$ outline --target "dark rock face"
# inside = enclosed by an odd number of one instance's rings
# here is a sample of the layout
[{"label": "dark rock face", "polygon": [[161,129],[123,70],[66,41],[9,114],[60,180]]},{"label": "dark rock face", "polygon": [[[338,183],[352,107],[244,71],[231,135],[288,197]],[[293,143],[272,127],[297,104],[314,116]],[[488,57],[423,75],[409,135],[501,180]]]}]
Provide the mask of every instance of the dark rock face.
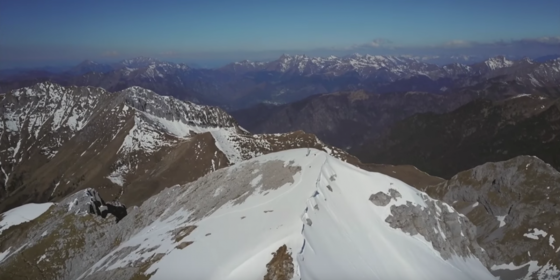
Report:
[{"label": "dark rock face", "polygon": [[88,189],[84,191],[86,192],[85,200],[89,199],[91,200],[85,204],[89,206],[89,214],[95,214],[103,218],[107,218],[108,214],[112,214],[116,219],[116,224],[121,220],[127,215],[127,211],[126,206],[121,203],[117,201],[109,202],[106,203],[99,195],[97,191],[93,189]]},{"label": "dark rock face", "polygon": [[398,165],[403,164],[410,164],[432,175],[448,178],[459,172],[487,162],[506,160],[518,155],[535,155],[556,168],[560,169],[560,102],[539,96],[523,96],[501,101],[478,100],[465,105],[452,112],[441,114],[428,113],[418,114],[398,122],[378,139],[370,141],[358,149],[351,151],[363,161]]}]

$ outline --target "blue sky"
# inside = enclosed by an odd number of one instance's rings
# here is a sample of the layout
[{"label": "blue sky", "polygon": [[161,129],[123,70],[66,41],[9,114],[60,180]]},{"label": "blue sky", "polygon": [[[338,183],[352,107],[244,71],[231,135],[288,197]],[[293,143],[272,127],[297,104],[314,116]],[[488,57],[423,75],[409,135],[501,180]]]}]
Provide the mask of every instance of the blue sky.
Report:
[{"label": "blue sky", "polygon": [[[498,42],[511,44],[504,51],[525,39],[537,44],[552,44],[560,47],[560,0],[513,1],[491,0],[452,1],[448,0],[430,1],[327,1],[245,1],[241,0],[217,1],[123,1],[25,1],[0,0],[0,68],[16,65],[37,65],[78,62],[84,59],[105,60],[127,58],[140,55],[169,58],[174,61],[260,59],[276,56],[282,53],[300,53],[323,55],[330,53],[337,55],[359,51],[373,54],[398,53],[427,53],[436,54],[450,48],[463,48],[455,52],[480,51],[482,45],[487,49]],[[535,51],[535,47],[531,45],[527,51]]]}]

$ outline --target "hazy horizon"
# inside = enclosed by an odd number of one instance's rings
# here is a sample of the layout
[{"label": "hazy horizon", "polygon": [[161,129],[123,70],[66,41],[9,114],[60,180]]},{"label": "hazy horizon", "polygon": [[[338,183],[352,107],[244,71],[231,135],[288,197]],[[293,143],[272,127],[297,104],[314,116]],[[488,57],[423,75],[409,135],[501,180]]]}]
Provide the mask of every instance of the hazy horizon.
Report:
[{"label": "hazy horizon", "polygon": [[486,56],[505,55],[533,57],[560,53],[560,17],[556,14],[560,7],[560,1],[494,1],[490,2],[474,1],[462,3],[439,0],[378,2],[368,1],[308,1],[304,2],[210,1],[201,2],[185,1],[120,1],[116,2],[103,0],[94,2],[71,2],[17,1],[0,3],[0,68],[74,65],[86,59],[102,62],[115,61],[140,56],[152,57],[167,61],[206,64],[215,66],[241,60],[272,60],[284,53],[314,56],[342,56],[354,53],[378,55],[467,55]]}]

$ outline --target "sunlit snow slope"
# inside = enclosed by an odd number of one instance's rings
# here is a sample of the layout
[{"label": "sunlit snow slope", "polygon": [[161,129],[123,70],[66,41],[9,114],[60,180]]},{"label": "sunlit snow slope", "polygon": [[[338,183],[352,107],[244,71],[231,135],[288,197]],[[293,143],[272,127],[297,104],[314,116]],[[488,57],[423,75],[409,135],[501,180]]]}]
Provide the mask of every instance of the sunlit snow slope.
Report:
[{"label": "sunlit snow slope", "polygon": [[[312,149],[297,149],[262,156],[212,173],[190,184],[167,189],[135,208],[119,225],[135,224],[132,220],[154,215],[154,219],[109,253],[81,275],[79,279],[90,279],[95,275],[125,268],[142,261],[151,260],[144,273],[154,279],[261,279],[279,269],[291,279],[494,279],[475,254],[483,254],[474,238],[470,223],[446,204],[434,201],[422,193],[396,179],[377,173],[367,172],[343,162],[321,151]],[[390,221],[402,219],[408,228],[413,222],[413,218],[404,214],[399,217],[398,209],[420,209],[417,215],[420,219],[433,220],[433,227],[428,227],[429,235],[423,236],[421,228],[413,235],[390,225]],[[287,245],[290,263],[278,266],[270,265],[274,252]],[[457,227],[453,228],[442,216],[452,217]],[[381,193],[381,202],[374,203],[371,195]],[[437,246],[427,240],[439,240]]]},{"label": "sunlit snow slope", "polygon": [[31,203],[33,204],[28,204],[17,207],[2,214],[0,214],[0,233],[5,230],[13,226],[30,221],[36,218],[42,214],[50,208],[54,203],[47,203],[37,204]]}]

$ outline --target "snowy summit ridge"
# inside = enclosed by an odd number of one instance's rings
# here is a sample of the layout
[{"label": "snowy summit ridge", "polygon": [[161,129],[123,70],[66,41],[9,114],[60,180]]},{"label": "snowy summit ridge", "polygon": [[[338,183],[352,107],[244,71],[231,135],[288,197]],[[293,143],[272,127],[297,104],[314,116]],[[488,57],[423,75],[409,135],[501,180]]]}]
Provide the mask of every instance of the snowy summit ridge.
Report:
[{"label": "snowy summit ridge", "polygon": [[[485,267],[486,255],[476,242],[474,228],[467,219],[447,204],[437,201],[398,180],[381,174],[364,171],[315,149],[295,149],[261,156],[211,173],[192,183],[173,186],[148,199],[138,207],[129,208],[129,214],[117,224],[94,215],[82,216],[72,209],[81,209],[77,198],[83,196],[81,192],[64,200],[51,208],[30,228],[30,235],[35,237],[22,243],[13,242],[13,247],[28,252],[39,244],[47,249],[35,255],[26,254],[26,258],[54,268],[43,270],[49,277],[61,279],[132,279],[141,275],[153,280],[190,278],[195,279],[309,279],[468,279],[494,279]],[[83,239],[82,243],[68,243],[68,258],[59,258],[60,252],[48,249],[59,244],[47,236],[54,236],[61,240]],[[14,254],[0,262],[0,273],[7,273],[22,260]],[[75,232],[66,228],[84,227],[89,229]],[[43,237],[33,232],[47,232]],[[101,232],[105,233],[101,239],[97,239]]]}]

